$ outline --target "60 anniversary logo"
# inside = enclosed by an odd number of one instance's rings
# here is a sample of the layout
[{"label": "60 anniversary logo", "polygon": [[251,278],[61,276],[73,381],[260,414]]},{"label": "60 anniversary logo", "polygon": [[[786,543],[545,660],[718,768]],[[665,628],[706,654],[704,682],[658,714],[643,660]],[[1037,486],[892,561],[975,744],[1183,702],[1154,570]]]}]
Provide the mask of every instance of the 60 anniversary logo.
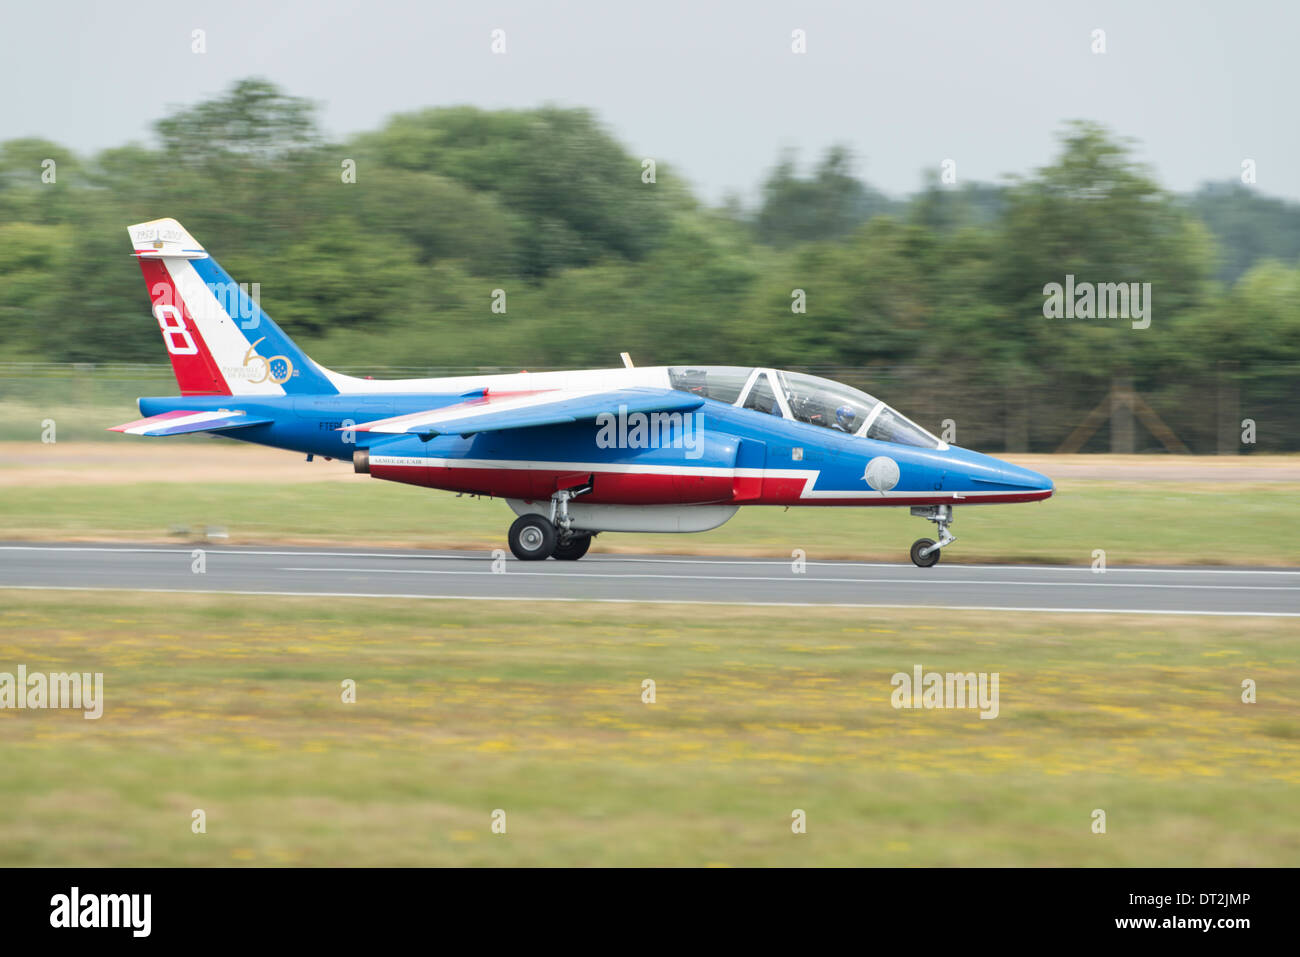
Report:
[{"label": "60 anniversary logo", "polygon": [[[257,384],[269,381],[278,384],[282,384],[290,379],[295,371],[292,361],[286,355],[279,355],[268,357],[263,356],[256,352],[256,348],[266,337],[261,337],[250,345],[244,359],[243,365],[246,369],[254,360],[261,360],[264,365],[264,369],[261,378],[248,378],[247,381]],[[277,363],[283,363],[283,371],[281,375],[277,375],[274,371]]]}]

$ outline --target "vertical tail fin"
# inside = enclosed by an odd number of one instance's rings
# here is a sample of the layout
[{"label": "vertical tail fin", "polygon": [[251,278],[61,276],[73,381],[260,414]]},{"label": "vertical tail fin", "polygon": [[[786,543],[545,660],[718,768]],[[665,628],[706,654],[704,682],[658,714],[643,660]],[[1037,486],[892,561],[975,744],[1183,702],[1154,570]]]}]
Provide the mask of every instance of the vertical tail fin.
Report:
[{"label": "vertical tail fin", "polygon": [[182,395],[269,395],[334,393],[338,391],[322,371],[262,310],[246,286],[239,286],[176,220],[163,219],[130,226],[128,230],[149,291],[153,314],[160,328]]}]

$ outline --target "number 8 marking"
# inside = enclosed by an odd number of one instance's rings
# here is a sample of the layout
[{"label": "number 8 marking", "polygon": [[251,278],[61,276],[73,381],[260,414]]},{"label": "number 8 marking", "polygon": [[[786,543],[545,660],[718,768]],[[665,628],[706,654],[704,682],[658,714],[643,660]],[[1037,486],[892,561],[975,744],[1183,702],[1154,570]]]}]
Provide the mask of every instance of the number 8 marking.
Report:
[{"label": "number 8 marking", "polygon": [[[176,306],[168,304],[157,304],[152,311],[163,333],[164,341],[169,353],[175,355],[191,355],[198,353],[198,348],[185,325],[181,312]],[[181,337],[178,343],[177,336]]]}]

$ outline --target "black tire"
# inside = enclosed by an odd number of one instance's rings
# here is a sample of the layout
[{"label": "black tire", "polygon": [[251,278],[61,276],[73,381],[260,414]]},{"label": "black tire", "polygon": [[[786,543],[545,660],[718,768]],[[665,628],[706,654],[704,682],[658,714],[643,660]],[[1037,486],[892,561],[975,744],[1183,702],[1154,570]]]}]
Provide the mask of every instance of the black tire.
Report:
[{"label": "black tire", "polygon": [[940,549],[934,549],[924,556],[920,555],[921,549],[933,546],[935,542],[927,538],[921,538],[912,544],[910,554],[912,562],[917,566],[923,568],[931,567],[938,563],[940,556]]},{"label": "black tire", "polygon": [[552,557],[558,560],[573,561],[579,560],[587,553],[592,539],[592,535],[575,535],[566,542],[558,542],[552,553]]},{"label": "black tire", "polygon": [[540,515],[530,514],[519,517],[511,526],[508,535],[509,548],[516,558],[522,561],[533,561],[544,560],[550,556],[556,547],[557,537],[555,526],[546,518]]}]

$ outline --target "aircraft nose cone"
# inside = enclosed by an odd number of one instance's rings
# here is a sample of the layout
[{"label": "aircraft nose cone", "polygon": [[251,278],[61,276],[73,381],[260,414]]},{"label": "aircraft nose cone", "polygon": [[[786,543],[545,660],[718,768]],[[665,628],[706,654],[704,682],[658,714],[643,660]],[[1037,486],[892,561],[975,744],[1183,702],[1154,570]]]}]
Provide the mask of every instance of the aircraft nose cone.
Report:
[{"label": "aircraft nose cone", "polygon": [[1038,472],[975,451],[953,447],[948,454],[953,457],[953,462],[965,471],[975,487],[995,488],[1000,486],[1009,491],[1046,492],[1048,497],[1055,492],[1055,485],[1050,478]]},{"label": "aircraft nose cone", "polygon": [[1035,491],[1045,491],[1051,494],[1055,492],[1054,482],[1048,477],[1038,472],[1008,463],[1001,462],[1007,483],[1024,486]]}]

